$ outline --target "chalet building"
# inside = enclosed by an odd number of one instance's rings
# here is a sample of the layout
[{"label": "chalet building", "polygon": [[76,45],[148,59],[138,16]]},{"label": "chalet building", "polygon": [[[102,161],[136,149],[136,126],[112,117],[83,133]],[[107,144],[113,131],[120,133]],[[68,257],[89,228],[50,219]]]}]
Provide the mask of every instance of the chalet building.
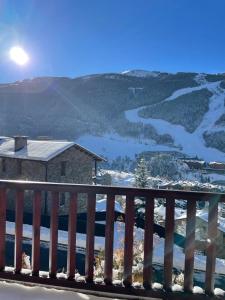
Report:
[{"label": "chalet building", "polygon": [[209,162],[209,167],[216,170],[221,170],[225,171],[225,163],[217,162]]},{"label": "chalet building", "polygon": [[195,169],[199,170],[203,169],[206,165],[206,162],[201,160],[183,160],[184,164],[185,162],[191,170],[197,170]]},{"label": "chalet building", "polygon": [[[208,212],[203,211],[199,211],[196,215],[196,222],[195,243],[195,249],[202,252],[205,256],[207,247],[208,231]],[[217,230],[216,243],[217,247],[216,248],[216,257],[224,259],[225,257],[225,250],[224,246],[225,242],[225,218],[218,216]],[[181,232],[185,232],[186,222],[186,213],[185,213],[179,217],[178,216],[175,220],[175,231],[180,233]]]},{"label": "chalet building", "polygon": [[[68,183],[91,184],[93,183],[93,175],[96,175],[97,163],[103,160],[101,157],[81,146],[72,142],[67,141],[45,140],[31,140],[24,136],[17,136],[13,138],[0,138],[0,179],[23,180],[39,181],[48,182],[61,182]],[[60,203],[59,214],[65,214],[68,212],[68,199],[69,195],[65,193],[60,193]],[[50,209],[49,205],[50,193],[44,193],[42,196],[42,214],[49,214]],[[25,196],[26,198],[30,197],[30,201],[25,201],[24,212],[32,212],[32,196],[29,191],[26,191]],[[14,209],[15,201],[15,195],[9,195],[9,204],[8,209]],[[78,202],[78,210],[82,211],[86,205],[84,200],[80,199]]]}]

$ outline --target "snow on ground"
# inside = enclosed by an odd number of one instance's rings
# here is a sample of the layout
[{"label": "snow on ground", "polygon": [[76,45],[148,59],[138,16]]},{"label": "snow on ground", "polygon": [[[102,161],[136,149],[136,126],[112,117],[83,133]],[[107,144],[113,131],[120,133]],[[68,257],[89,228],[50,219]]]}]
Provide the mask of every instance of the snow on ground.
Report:
[{"label": "snow on ground", "polygon": [[[192,133],[187,132],[183,126],[172,124],[166,121],[159,119],[148,118],[148,119],[143,118],[138,115],[139,111],[146,107],[146,106],[126,111],[125,115],[128,120],[135,123],[140,122],[147,125],[148,124],[153,125],[159,134],[169,134],[173,137],[175,146],[158,145],[154,140],[138,138],[124,137],[112,132],[99,136],[85,135],[81,137],[76,141],[86,147],[110,159],[114,159],[119,156],[127,156],[134,158],[136,153],[138,154],[144,151],[180,151],[191,156],[197,155],[207,161],[214,160],[221,161],[225,161],[225,157],[224,153],[216,149],[206,147],[203,137],[203,132],[206,131],[210,132],[225,131],[224,127],[220,126],[215,126],[215,123],[225,111],[224,104],[225,94],[225,90],[220,87],[220,81],[214,82],[207,82],[205,78],[205,74],[197,74],[195,80],[200,86],[184,88],[176,91],[169,97],[163,101],[172,101],[182,95],[206,88],[214,94],[210,98],[209,109],[198,128]],[[137,74],[134,71],[128,71],[123,74]],[[139,70],[138,74],[142,74]],[[150,72],[152,75],[154,72]]]},{"label": "snow on ground", "polygon": [[[58,230],[58,243],[63,245],[67,245],[68,243],[68,231]],[[50,238],[50,230],[49,228],[41,227],[40,239],[45,242],[49,242]],[[85,248],[86,246],[86,235],[84,234],[77,233],[77,240],[76,238],[77,247]],[[26,238],[32,239],[32,226],[24,223],[23,228],[23,237]],[[15,224],[16,223],[7,221],[6,224],[6,233],[10,235],[15,235]],[[96,203],[96,210],[99,211],[105,211],[106,209],[106,199],[102,198],[104,199],[97,200]],[[95,249],[98,250],[102,248],[102,238],[100,237],[96,237],[95,240]],[[116,200],[115,205],[115,207],[116,211],[123,212],[123,211],[119,203]]]},{"label": "snow on ground", "polygon": [[140,70],[127,70],[122,72],[121,73],[121,74],[129,76],[140,77],[156,77],[160,75],[160,72],[156,71],[152,71]]},{"label": "snow on ground", "polygon": [[214,128],[214,124],[225,111],[224,107],[225,91],[220,88],[220,81],[216,82],[208,83],[202,85],[198,87],[182,89],[175,92],[171,97],[166,99],[171,101],[175,99],[182,94],[188,93],[194,89],[198,88],[200,89],[205,87],[214,94],[210,98],[209,109],[198,128],[192,133],[187,132],[184,127],[180,125],[176,125],[160,119],[156,119],[150,118],[146,119],[139,116],[139,111],[146,107],[146,106],[126,111],[125,114],[126,118],[131,122],[140,122],[147,125],[148,124],[154,126],[159,134],[170,134],[174,140],[174,144],[178,147],[182,149],[181,152],[193,156],[197,155],[206,161],[217,160],[221,161],[225,161],[225,157],[224,153],[216,149],[212,148],[206,147],[203,137],[203,133],[206,131],[210,132],[210,130]]},{"label": "snow on ground", "polygon": [[[153,251],[153,263],[163,265],[164,263],[164,248],[165,240],[164,238],[160,238],[157,234],[154,234],[153,239],[154,248]],[[173,267],[178,269],[179,270],[184,270],[185,255],[182,248],[174,244],[173,252]],[[195,254],[194,261],[194,269],[196,270],[205,271],[206,269],[206,256],[200,255],[202,254]],[[225,260],[223,259],[218,259],[217,257],[216,262],[216,270],[215,272],[219,274],[225,274]],[[138,237],[139,236],[143,236],[141,234],[143,230],[139,228],[136,231],[135,235]]]},{"label": "snow on ground", "polygon": [[215,181],[225,181],[225,174],[211,173],[205,173],[200,170],[193,170],[191,171],[181,175],[184,175],[184,178],[190,181],[197,181],[195,180],[201,181],[201,176],[204,180],[208,179],[213,183]]},{"label": "snow on ground", "polygon": [[[164,239],[155,234],[154,237],[154,245],[153,262],[159,264],[163,265],[164,261]],[[114,231],[114,249],[121,248],[123,242],[125,229],[125,223],[115,222]],[[174,261],[173,265],[175,268],[183,270],[184,266],[184,256],[183,249],[174,244]],[[202,255],[195,255],[195,269],[202,270],[204,271],[206,267],[206,257]],[[68,232],[59,230],[58,233],[58,243],[62,244],[67,245],[68,241]],[[216,264],[216,273],[225,274],[225,260],[221,259],[217,259]],[[27,238],[32,239],[32,225],[23,224],[23,237]],[[77,234],[77,247],[86,247],[86,234]],[[41,227],[41,240],[49,242],[50,238],[50,230],[47,228]],[[105,240],[101,237],[95,237],[95,249],[97,250],[104,249],[104,244]],[[6,230],[7,234],[15,235],[15,223],[11,222],[7,222]],[[135,236],[140,239],[143,237],[143,230],[139,228],[135,228]],[[165,214],[165,208],[161,207],[154,209],[157,213],[157,209],[161,214]],[[176,209],[176,214],[178,218],[181,214],[183,209]],[[220,226],[225,225],[225,221],[224,224],[220,224]]]},{"label": "snow on ground", "polygon": [[[106,211],[106,202],[107,202],[106,198],[102,198],[104,199],[97,200],[96,205],[96,211],[100,212],[105,211]],[[115,211],[120,212],[124,212],[124,211],[121,206],[119,202],[117,201],[115,201]]]},{"label": "snow on ground", "polygon": [[212,83],[206,83],[195,87],[191,87],[180,89],[176,91],[170,96],[163,101],[163,102],[170,101],[174,100],[179,97],[190,93],[204,89],[208,89],[211,90],[216,88],[220,82],[214,82]]},{"label": "snow on ground", "polygon": [[209,177],[211,182],[216,181],[225,181],[225,175],[221,174],[213,173],[208,173],[210,174],[205,174],[205,176]]},{"label": "snow on ground", "polygon": [[[58,230],[58,243],[63,245],[67,245],[68,243],[68,232],[66,231]],[[49,242],[50,238],[50,230],[49,228],[41,227],[40,239],[44,242]],[[24,224],[23,227],[23,237],[25,238],[32,239],[32,225]],[[86,246],[86,235],[78,233],[77,234],[77,247],[85,248]],[[7,221],[6,224],[6,234],[13,235],[15,235],[15,224],[16,223]],[[100,237],[96,237],[95,247],[96,251],[102,248],[101,238]]]},{"label": "snow on ground", "polygon": [[207,83],[206,78],[206,74],[204,73],[199,73],[195,76],[194,80],[195,80],[197,84],[202,85],[206,84]]},{"label": "snow on ground", "polygon": [[[154,235],[154,241],[153,262],[155,263],[164,264],[164,238],[161,238],[156,235]],[[185,256],[183,252],[183,249],[176,245],[174,245],[173,264],[174,267],[181,270],[184,270],[184,266]],[[200,255],[195,254],[194,265],[194,269],[204,271],[206,270],[206,256]],[[225,260],[216,258],[216,273],[223,274],[225,274]]]},{"label": "snow on ground", "polygon": [[207,86],[208,90],[212,92],[213,94],[210,99],[209,108],[209,109],[204,116],[203,120],[195,132],[196,135],[202,136],[205,130],[206,131],[211,131],[214,127],[215,122],[225,113],[224,101],[225,97],[225,90],[220,87],[220,81],[212,84],[207,84]]},{"label": "snow on ground", "polygon": [[[154,214],[157,214],[161,219],[165,220],[166,212],[166,207],[162,205],[155,207],[154,210]],[[183,209],[178,207],[175,207],[175,220],[180,218],[180,217],[187,211]]]},{"label": "snow on ground", "polygon": [[[199,189],[201,188],[205,190],[206,188],[209,192],[210,189],[219,191],[224,192],[225,188],[224,186],[212,184],[208,182],[203,182],[205,183],[200,182],[201,174],[205,179],[210,177],[210,181],[225,180],[225,175],[213,173],[209,173],[203,174],[199,171],[182,172],[182,180],[169,180],[164,178],[158,177],[153,177],[149,176],[148,178],[150,185],[155,187],[162,188],[166,188],[173,185],[175,186],[179,185],[189,187],[193,189],[195,187]],[[106,170],[102,170],[102,174],[107,173],[111,175],[112,179],[112,185],[119,186],[133,187],[135,182],[135,177],[134,173],[114,170],[110,170],[104,169]]]},{"label": "snow on ground", "polygon": [[[67,245],[68,243],[68,231],[58,230],[58,243],[63,245]],[[84,248],[86,247],[86,236],[85,234],[77,233],[76,236],[76,245],[79,249],[79,247]],[[45,242],[49,242],[50,240],[50,230],[49,228],[41,227],[40,233],[40,237],[41,241]],[[23,237],[25,238],[32,239],[32,225],[24,224],[23,227]],[[105,211],[106,209],[106,200],[104,197],[103,199],[97,200],[96,203],[96,211]],[[6,234],[13,235],[15,235],[15,224],[16,223],[7,221],[6,224]],[[95,250],[101,250],[103,246],[102,242],[103,238],[101,237],[95,237]],[[115,210],[119,212],[124,212],[119,202],[115,201]]]},{"label": "snow on ground", "polygon": [[169,146],[160,145],[156,144],[154,140],[147,139],[149,140],[138,139],[126,137],[122,137],[115,133],[110,133],[100,136],[84,135],[76,140],[76,143],[80,144],[85,147],[109,159],[114,159],[119,156],[123,157],[127,156],[135,159],[135,154],[138,154],[144,151],[165,151],[178,150],[174,147],[172,150]]},{"label": "snow on ground", "polygon": [[[197,155],[207,161],[215,160],[215,158],[220,161],[225,161],[225,157],[224,153],[220,151],[213,148],[206,147],[203,142],[202,137],[197,134],[193,133],[189,133],[180,125],[175,125],[163,120],[159,119],[151,119],[153,118],[144,119],[138,116],[139,109],[131,110],[126,112],[126,116],[129,121],[134,122],[141,122],[144,124],[149,124],[154,126],[159,134],[170,134],[174,140],[175,144],[178,148],[182,148],[180,151],[191,156]],[[155,147],[153,150],[149,146],[149,151],[155,151]],[[170,150],[176,150],[178,149],[170,147]]]},{"label": "snow on ground", "polygon": [[108,299],[113,299],[111,298],[103,298],[103,297],[87,295],[82,293],[75,292],[56,289],[51,288],[47,288],[39,286],[32,287],[30,286],[26,286],[22,284],[19,284],[11,282],[0,281],[0,299],[9,300],[14,300],[15,298],[18,300],[59,300],[92,300],[103,299],[101,300]]},{"label": "snow on ground", "polygon": [[[164,238],[160,238],[157,234],[154,234],[154,242],[153,263],[164,264]],[[116,249],[121,248],[122,242],[124,238],[125,223],[115,222],[114,239],[114,248]],[[183,270],[184,268],[184,261],[185,255],[184,257],[183,249],[176,245],[174,245],[174,259],[173,266],[178,269]],[[206,257],[202,255],[195,255],[195,262],[194,267],[195,269],[204,271],[206,267]],[[225,274],[225,260],[221,259],[216,259],[216,273]],[[24,236],[31,238],[32,230],[32,225],[24,225],[23,237]],[[139,228],[135,230],[135,236],[138,238],[143,236],[143,230]],[[100,237],[99,239],[99,250],[104,248],[104,238]],[[59,241],[62,241],[62,231],[59,231]],[[67,236],[67,232],[64,231],[63,239]],[[64,244],[67,244],[67,240],[64,239]],[[49,229],[45,228],[46,232],[49,232]],[[95,236],[95,244],[97,238]],[[46,238],[46,241],[49,241],[49,239]]]},{"label": "snow on ground", "polygon": [[107,173],[111,175],[112,179],[112,185],[120,186],[124,186],[128,187],[130,186],[134,186],[135,178],[134,179],[134,174],[132,173],[125,172],[121,171],[121,172],[114,170],[104,170],[104,173]]}]

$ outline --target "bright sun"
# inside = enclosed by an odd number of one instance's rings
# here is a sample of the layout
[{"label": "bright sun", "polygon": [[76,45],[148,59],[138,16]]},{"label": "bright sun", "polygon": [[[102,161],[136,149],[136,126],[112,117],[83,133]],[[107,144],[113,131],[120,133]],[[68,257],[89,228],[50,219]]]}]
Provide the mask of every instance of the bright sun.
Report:
[{"label": "bright sun", "polygon": [[29,60],[29,56],[28,55],[23,48],[22,48],[18,46],[15,46],[11,48],[9,52],[10,59],[16,63],[16,64],[21,65],[21,66],[26,65]]}]

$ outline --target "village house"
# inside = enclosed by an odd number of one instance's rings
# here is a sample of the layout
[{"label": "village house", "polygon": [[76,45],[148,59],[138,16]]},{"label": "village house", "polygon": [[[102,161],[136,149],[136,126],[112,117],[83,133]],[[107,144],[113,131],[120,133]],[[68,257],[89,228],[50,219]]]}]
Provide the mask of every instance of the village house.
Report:
[{"label": "village house", "polygon": [[[85,148],[73,142],[52,140],[31,140],[24,136],[16,136],[13,138],[0,138],[0,179],[23,180],[51,182],[78,183],[81,184],[92,184],[96,177],[97,163],[102,161],[104,159]],[[69,194],[61,193],[60,196],[60,203],[59,214],[65,214],[68,212]],[[49,214],[50,210],[49,201],[51,194],[46,192],[42,194],[42,214]],[[25,201],[24,212],[32,212],[32,197],[31,192],[26,191],[25,195],[26,199],[30,197],[30,201]],[[14,209],[15,201],[15,195],[9,194],[8,209]],[[82,211],[86,206],[84,198],[80,197],[78,204],[78,210]]]},{"label": "village house", "polygon": [[[195,237],[195,250],[200,252],[206,256],[207,241],[208,235],[208,213],[206,208],[201,210],[197,210],[196,216]],[[222,205],[221,205],[218,218],[216,243],[217,245],[217,257],[225,259],[225,250],[224,246],[225,242],[225,215],[224,210]],[[176,207],[175,208],[174,218],[175,222],[175,232],[181,235],[186,236],[186,225],[187,221],[186,210]],[[165,227],[165,219],[166,211],[165,206],[161,205],[154,208],[155,219],[158,224]]]},{"label": "village house", "polygon": [[[196,222],[195,243],[195,249],[201,252],[205,255],[206,253],[207,244],[208,232],[208,214],[207,210],[201,210],[196,212]],[[222,208],[220,210],[220,214],[218,217],[217,229],[216,244],[217,245],[216,250],[216,256],[219,258],[225,259],[225,250],[224,246],[225,242],[225,219]],[[183,233],[186,225],[186,211],[185,213],[175,219],[175,231],[181,233]]]}]

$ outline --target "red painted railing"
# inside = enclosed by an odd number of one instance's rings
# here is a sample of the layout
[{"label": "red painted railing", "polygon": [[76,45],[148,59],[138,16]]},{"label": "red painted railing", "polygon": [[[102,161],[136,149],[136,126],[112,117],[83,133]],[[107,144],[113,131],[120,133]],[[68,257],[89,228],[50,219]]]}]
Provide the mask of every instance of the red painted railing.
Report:
[{"label": "red painted railing", "polygon": [[[122,295],[132,295],[173,299],[205,299],[210,294],[213,298],[214,288],[214,278],[216,255],[216,246],[218,203],[225,202],[225,194],[200,192],[193,192],[166,190],[140,189],[132,188],[83,185],[12,181],[0,180],[0,278],[62,287],[88,290],[92,292],[116,293]],[[205,295],[197,295],[192,293],[193,285],[196,203],[200,200],[209,202],[208,236],[205,281]],[[172,292],[172,283],[173,254],[174,240],[174,219],[175,199],[187,200],[187,211],[185,255],[184,285],[183,292]],[[152,286],[153,270],[152,266],[153,246],[154,198],[164,198],[166,202],[164,271],[164,290],[154,290]],[[113,286],[113,250],[114,228],[114,207],[116,194],[126,196],[125,223],[124,264],[124,275],[123,286]],[[104,283],[95,285],[93,272],[94,260],[94,235],[96,194],[107,194],[107,203],[105,237],[105,250]],[[133,235],[135,216],[135,197],[144,197],[146,201],[145,214],[143,280],[143,288],[133,288],[132,283],[133,243]],[[67,280],[57,280],[58,209],[59,205],[59,192],[69,192],[71,196],[69,210],[67,265]],[[76,282],[74,278],[76,266],[75,254],[76,244],[76,227],[77,201],[79,193],[87,193],[87,214],[86,247],[85,272],[86,282]],[[51,211],[49,257],[49,278],[43,278],[39,276],[40,266],[40,230],[41,208],[41,191],[52,193],[51,202]],[[21,273],[22,261],[23,218],[24,198],[25,190],[33,191],[33,224],[32,247],[32,271],[29,276]],[[16,214],[15,229],[15,253],[14,272],[5,272],[5,260],[6,218],[7,190],[16,190],[16,203],[15,210]]]}]

